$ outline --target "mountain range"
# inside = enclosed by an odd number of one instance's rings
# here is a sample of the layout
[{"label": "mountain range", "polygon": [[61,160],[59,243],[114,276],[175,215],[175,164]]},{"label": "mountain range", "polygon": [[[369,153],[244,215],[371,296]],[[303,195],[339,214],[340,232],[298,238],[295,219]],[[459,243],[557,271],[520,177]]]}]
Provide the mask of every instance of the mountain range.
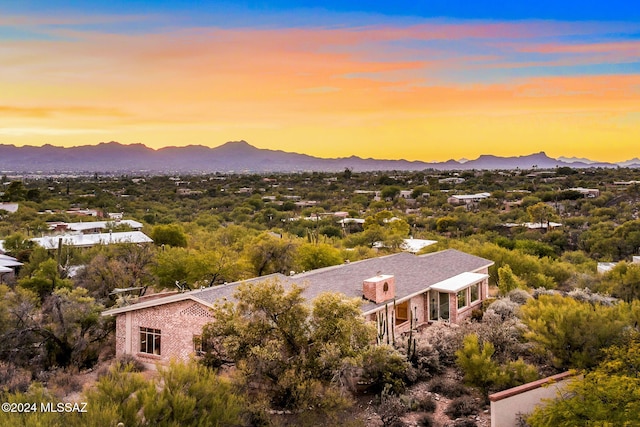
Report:
[{"label": "mountain range", "polygon": [[572,158],[551,158],[543,152],[518,157],[500,157],[492,155],[483,155],[473,160],[449,160],[445,162],[431,162],[362,158],[355,156],[343,158],[322,158],[296,153],[257,148],[244,141],[233,141],[214,148],[198,145],[179,147],[168,147],[155,150],[142,144],[123,145],[117,142],[112,142],[66,148],[49,145],[20,147],[0,144],[0,173],[80,173],[84,172],[164,174],[171,173],[203,173],[226,172],[249,173],[321,171],[342,171],[347,168],[357,171],[426,170],[471,170],[547,169],[565,166],[573,168],[612,167],[640,167],[640,160],[636,158],[620,164],[597,162],[586,159]]}]

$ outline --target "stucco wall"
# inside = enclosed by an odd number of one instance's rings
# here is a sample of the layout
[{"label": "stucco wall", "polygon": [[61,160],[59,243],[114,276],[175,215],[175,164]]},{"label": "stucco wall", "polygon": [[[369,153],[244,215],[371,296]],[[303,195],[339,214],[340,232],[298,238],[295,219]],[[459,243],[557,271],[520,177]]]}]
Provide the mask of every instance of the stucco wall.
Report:
[{"label": "stucco wall", "polygon": [[576,378],[570,371],[500,392],[489,396],[491,403],[491,427],[516,427],[518,415],[531,413],[537,406],[543,404],[542,399],[554,399],[564,390],[568,383]]}]

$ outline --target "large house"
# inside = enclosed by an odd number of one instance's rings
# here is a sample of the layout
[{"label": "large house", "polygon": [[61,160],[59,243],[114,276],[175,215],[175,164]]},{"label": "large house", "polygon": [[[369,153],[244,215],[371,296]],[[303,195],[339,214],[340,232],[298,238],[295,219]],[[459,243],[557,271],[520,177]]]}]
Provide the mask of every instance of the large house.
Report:
[{"label": "large house", "polygon": [[[277,280],[286,285],[294,283],[305,287],[303,295],[309,302],[324,292],[339,292],[348,297],[362,298],[361,311],[367,320],[388,323],[388,331],[393,330],[396,336],[408,331],[413,326],[420,327],[436,321],[458,322],[470,316],[474,308],[479,308],[488,295],[488,270],[492,261],[451,249],[443,251],[419,256],[406,252],[324,268],[290,276],[276,274],[252,279],[244,282],[260,282],[268,280]],[[242,281],[223,285],[147,299],[140,299],[137,303],[105,311],[103,315],[116,316],[116,355],[130,354],[152,367],[155,363],[167,364],[171,359],[187,360],[198,353],[197,342],[205,324],[214,321],[210,308],[223,299],[232,299],[235,290]]]}]

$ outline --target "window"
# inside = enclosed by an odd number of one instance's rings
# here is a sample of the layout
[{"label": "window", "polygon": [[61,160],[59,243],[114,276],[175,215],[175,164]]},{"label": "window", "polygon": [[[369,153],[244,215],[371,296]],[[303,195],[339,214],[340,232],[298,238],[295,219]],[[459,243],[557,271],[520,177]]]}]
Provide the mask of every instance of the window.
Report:
[{"label": "window", "polygon": [[465,307],[467,304],[467,289],[463,289],[457,293],[458,309]]},{"label": "window", "polygon": [[479,288],[480,284],[474,284],[469,288],[470,290],[470,302],[474,302],[478,300],[479,300],[480,296],[479,295]]},{"label": "window", "polygon": [[193,339],[194,351],[197,356],[201,356],[204,355],[205,351],[203,344],[202,337],[201,335],[193,335]]},{"label": "window", "polygon": [[149,354],[160,355],[161,353],[161,331],[158,329],[154,329],[150,328],[140,327],[140,352]]}]

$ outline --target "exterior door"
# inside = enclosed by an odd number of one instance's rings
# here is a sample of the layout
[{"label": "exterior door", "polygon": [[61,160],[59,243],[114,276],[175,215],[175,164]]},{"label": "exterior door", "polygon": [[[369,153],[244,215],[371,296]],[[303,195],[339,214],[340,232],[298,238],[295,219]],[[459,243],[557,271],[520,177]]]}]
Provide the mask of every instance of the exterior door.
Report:
[{"label": "exterior door", "polygon": [[433,291],[429,291],[429,320],[432,321],[445,320],[449,320],[449,295],[450,294],[431,290]]}]

